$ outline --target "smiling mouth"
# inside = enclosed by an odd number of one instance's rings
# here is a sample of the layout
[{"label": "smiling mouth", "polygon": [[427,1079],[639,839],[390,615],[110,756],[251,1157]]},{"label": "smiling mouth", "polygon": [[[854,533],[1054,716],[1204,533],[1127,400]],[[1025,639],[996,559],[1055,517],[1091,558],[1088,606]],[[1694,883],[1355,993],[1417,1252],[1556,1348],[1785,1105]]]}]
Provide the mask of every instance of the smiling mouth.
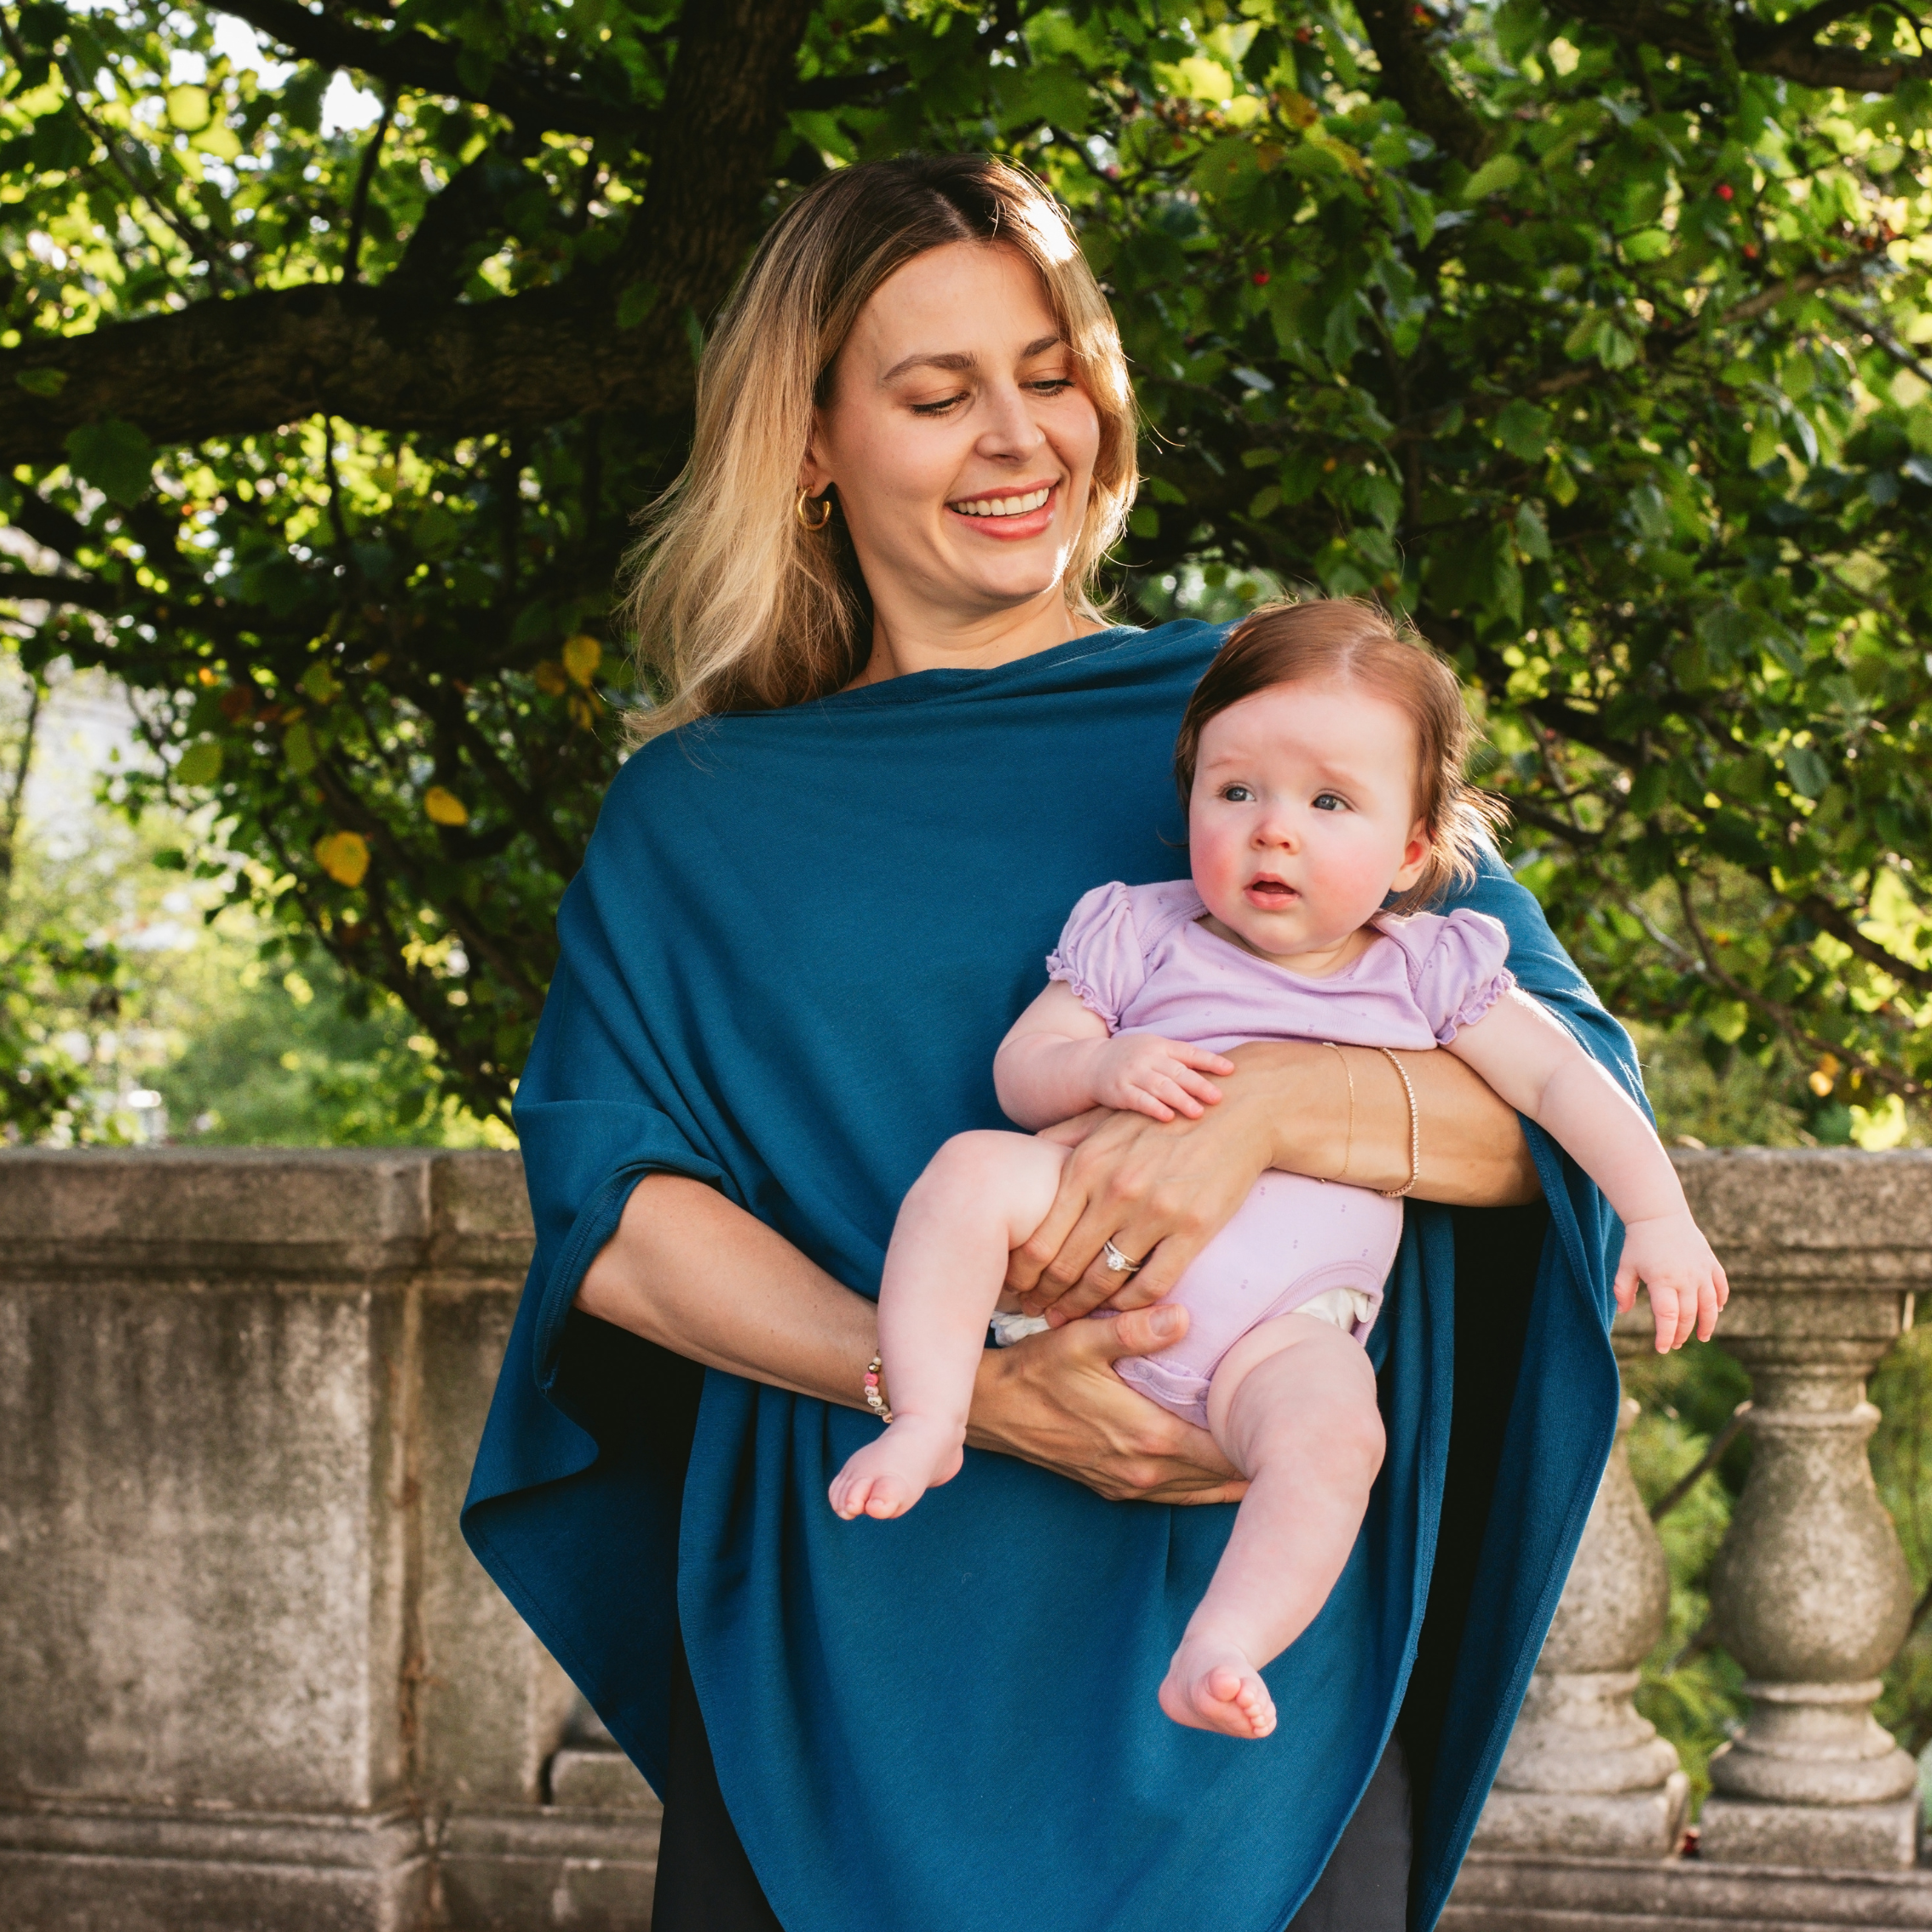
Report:
[{"label": "smiling mouth", "polygon": [[1045,506],[1053,492],[1053,486],[1046,486],[1022,494],[952,501],[946,507],[958,514],[978,518],[1012,517],[1029,515]]}]

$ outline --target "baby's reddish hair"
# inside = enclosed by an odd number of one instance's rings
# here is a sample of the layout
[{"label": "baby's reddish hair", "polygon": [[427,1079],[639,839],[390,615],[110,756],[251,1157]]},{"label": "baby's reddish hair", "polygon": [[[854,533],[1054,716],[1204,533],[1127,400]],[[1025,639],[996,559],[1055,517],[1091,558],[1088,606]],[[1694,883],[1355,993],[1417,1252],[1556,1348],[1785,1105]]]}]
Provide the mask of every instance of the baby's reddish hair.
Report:
[{"label": "baby's reddish hair", "polygon": [[1503,802],[1467,783],[1463,769],[1474,733],[1458,679],[1450,666],[1406,620],[1398,624],[1381,607],[1365,600],[1337,596],[1259,607],[1232,631],[1188,700],[1177,741],[1174,769],[1184,810],[1190,803],[1201,733],[1210,719],[1246,699],[1282,684],[1323,681],[1363,685],[1400,707],[1410,716],[1416,735],[1415,814],[1425,825],[1430,848],[1422,874],[1389,910],[1403,915],[1427,907],[1452,884],[1474,879],[1480,850],[1508,820]]}]

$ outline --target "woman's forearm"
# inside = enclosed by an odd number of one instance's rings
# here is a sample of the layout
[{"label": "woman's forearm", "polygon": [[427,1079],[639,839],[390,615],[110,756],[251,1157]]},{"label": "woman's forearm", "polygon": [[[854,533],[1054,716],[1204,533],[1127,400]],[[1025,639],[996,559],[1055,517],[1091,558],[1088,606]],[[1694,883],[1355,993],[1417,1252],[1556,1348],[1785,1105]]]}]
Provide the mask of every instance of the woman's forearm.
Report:
[{"label": "woman's forearm", "polygon": [[[1399,1189],[1409,1177],[1412,1141],[1408,1099],[1397,1071],[1377,1049],[1287,1042],[1250,1044],[1229,1055],[1241,1069],[1262,1074],[1279,1100],[1271,1109],[1278,1168],[1381,1190]],[[1447,1053],[1425,1049],[1400,1054],[1415,1094],[1419,1161],[1414,1196],[1449,1205],[1518,1205],[1539,1198],[1540,1186],[1516,1113],[1468,1067]]]},{"label": "woman's forearm", "polygon": [[752,1379],[849,1406],[862,1406],[862,1375],[877,1346],[876,1305],[837,1281],[778,1233],[708,1186],[685,1177],[659,1174],[647,1176],[633,1192],[617,1231],[589,1266],[577,1294],[576,1307],[693,1360]]},{"label": "woman's forearm", "polygon": [[[575,1298],[578,1308],[706,1366],[855,1409],[863,1408],[863,1374],[877,1348],[876,1305],[834,1280],[777,1233],[707,1186],[683,1177],[656,1174],[634,1189],[618,1230],[591,1264]],[[1198,1504],[1235,1499],[1244,1486],[1206,1431],[1188,1425],[1126,1387],[1110,1366],[1121,1354],[1152,1352],[1172,1341],[1143,1314],[1119,1323],[1094,1322],[1005,1351],[986,1351],[975,1391],[968,1436],[976,1446],[1023,1458],[1114,1498]]]}]

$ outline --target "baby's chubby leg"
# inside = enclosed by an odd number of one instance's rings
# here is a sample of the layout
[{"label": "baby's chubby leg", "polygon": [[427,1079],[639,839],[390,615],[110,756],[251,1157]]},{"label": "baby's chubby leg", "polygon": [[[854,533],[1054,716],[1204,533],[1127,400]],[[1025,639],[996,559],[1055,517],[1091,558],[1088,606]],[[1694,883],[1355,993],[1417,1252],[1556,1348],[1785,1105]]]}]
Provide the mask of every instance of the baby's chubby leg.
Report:
[{"label": "baby's chubby leg", "polygon": [[1314,1317],[1291,1314],[1260,1325],[1236,1343],[1215,1371],[1208,1404],[1210,1428],[1224,1453],[1251,1479],[1231,1536],[1207,1594],[1190,1620],[1159,1694],[1162,1710],[1178,1722],[1243,1738],[1263,1738],[1275,1728],[1275,1710],[1259,1670],[1292,1642],[1314,1618],[1338,1579],[1356,1538],[1385,1447],[1373,1373],[1362,1347],[1338,1329]]},{"label": "baby's chubby leg", "polygon": [[1004,1281],[1010,1251],[1032,1233],[1051,1205],[1069,1150],[1026,1135],[985,1130],[957,1136],[942,1147],[902,1202],[884,1265],[878,1304],[878,1327],[885,1387],[894,1419],[877,1439],[852,1457],[830,1487],[831,1507],[843,1518],[897,1516],[911,1508],[927,1487],[949,1481],[962,1466],[965,1426],[986,1329]]}]

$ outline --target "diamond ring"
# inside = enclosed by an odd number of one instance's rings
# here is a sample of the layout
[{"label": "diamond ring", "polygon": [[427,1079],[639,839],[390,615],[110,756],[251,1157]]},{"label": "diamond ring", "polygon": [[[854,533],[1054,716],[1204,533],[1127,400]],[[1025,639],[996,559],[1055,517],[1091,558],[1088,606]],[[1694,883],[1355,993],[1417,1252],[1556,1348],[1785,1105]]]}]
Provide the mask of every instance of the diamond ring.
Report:
[{"label": "diamond ring", "polygon": [[1122,1274],[1131,1274],[1139,1270],[1144,1262],[1132,1260],[1123,1253],[1110,1238],[1103,1241],[1102,1251],[1107,1271]]}]

